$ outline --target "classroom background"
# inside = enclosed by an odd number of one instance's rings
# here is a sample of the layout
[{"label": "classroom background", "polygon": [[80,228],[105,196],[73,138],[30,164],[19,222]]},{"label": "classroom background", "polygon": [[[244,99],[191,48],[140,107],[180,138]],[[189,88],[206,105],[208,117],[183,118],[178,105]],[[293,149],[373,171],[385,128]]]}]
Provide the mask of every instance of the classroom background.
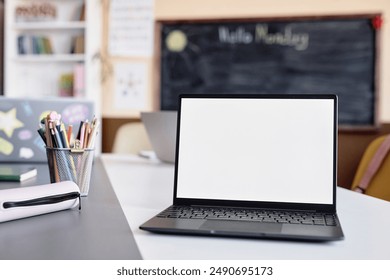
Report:
[{"label": "classroom background", "polygon": [[[297,18],[313,18],[320,17],[347,18],[359,16],[371,16],[377,19],[377,29],[375,34],[374,65],[374,79],[375,123],[369,128],[354,127],[339,130],[338,185],[346,188],[350,188],[360,160],[368,144],[378,136],[390,133],[390,82],[387,78],[390,74],[390,27],[389,23],[390,5],[389,0],[316,0],[279,0],[275,1],[257,0],[190,0],[186,1],[174,0],[65,0],[17,0],[1,2],[1,23],[0,36],[1,42],[0,61],[2,65],[0,73],[0,94],[11,97],[32,97],[45,98],[49,96],[58,96],[94,100],[97,115],[102,119],[102,153],[112,153],[118,129],[128,123],[140,123],[140,111],[160,110],[162,68],[160,59],[162,55],[160,27],[164,24],[177,21],[197,22],[201,21],[216,23],[225,22],[284,19],[293,21]],[[185,59],[181,49],[186,43],[184,38],[179,36],[170,46],[170,50],[175,51],[179,59]]]}]

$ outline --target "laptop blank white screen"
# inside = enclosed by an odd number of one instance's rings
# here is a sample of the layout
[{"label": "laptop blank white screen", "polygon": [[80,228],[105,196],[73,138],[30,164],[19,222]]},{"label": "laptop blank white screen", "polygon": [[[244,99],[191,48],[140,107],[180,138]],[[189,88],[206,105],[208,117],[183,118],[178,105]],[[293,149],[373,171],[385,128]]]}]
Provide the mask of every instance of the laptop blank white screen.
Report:
[{"label": "laptop blank white screen", "polygon": [[182,98],[180,126],[180,133],[177,178],[177,198],[184,198],[276,202],[333,204],[334,152],[334,99],[304,99],[202,98]]}]

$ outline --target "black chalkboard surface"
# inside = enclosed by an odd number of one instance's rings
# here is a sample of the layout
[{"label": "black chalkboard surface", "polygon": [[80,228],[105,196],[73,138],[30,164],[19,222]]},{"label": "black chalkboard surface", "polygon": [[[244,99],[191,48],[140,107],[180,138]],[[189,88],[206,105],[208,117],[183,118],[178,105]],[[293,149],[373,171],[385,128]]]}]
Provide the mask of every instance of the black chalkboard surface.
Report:
[{"label": "black chalkboard surface", "polygon": [[380,27],[381,19],[380,15],[315,18],[300,18],[230,21],[160,22],[159,27],[161,64],[160,89],[161,110],[177,110],[177,96],[181,93],[317,93],[336,93],[339,97],[339,124],[346,126],[374,126],[376,122],[376,63],[377,49],[376,45],[377,31]]}]

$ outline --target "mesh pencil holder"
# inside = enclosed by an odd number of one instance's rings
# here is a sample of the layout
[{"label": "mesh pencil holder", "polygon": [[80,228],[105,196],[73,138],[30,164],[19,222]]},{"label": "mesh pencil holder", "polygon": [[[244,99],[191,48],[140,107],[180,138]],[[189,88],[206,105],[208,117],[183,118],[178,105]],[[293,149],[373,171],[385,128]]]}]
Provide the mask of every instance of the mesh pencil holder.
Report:
[{"label": "mesh pencil holder", "polygon": [[94,156],[94,149],[89,149],[77,150],[65,148],[52,148],[46,147],[46,152],[48,160],[49,174],[50,172],[50,179],[52,183],[64,181],[72,181],[76,183],[79,187],[81,196],[88,196],[91,175],[92,167]]}]

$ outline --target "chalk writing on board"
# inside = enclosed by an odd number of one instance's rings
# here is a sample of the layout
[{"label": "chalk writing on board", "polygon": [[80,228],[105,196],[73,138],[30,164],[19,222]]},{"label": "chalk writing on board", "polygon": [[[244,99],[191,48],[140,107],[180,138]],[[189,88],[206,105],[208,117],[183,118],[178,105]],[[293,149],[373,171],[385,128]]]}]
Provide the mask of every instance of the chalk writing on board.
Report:
[{"label": "chalk writing on board", "polygon": [[232,30],[227,27],[223,26],[219,27],[218,31],[220,43],[238,44],[239,43],[244,44],[259,43],[263,43],[269,45],[277,45],[294,47],[297,50],[302,51],[308,48],[309,44],[309,33],[296,33],[290,25],[285,26],[284,30],[281,32],[277,32],[273,33],[269,32],[268,24],[256,24],[253,34],[251,31],[247,30],[243,26],[239,26]]}]

